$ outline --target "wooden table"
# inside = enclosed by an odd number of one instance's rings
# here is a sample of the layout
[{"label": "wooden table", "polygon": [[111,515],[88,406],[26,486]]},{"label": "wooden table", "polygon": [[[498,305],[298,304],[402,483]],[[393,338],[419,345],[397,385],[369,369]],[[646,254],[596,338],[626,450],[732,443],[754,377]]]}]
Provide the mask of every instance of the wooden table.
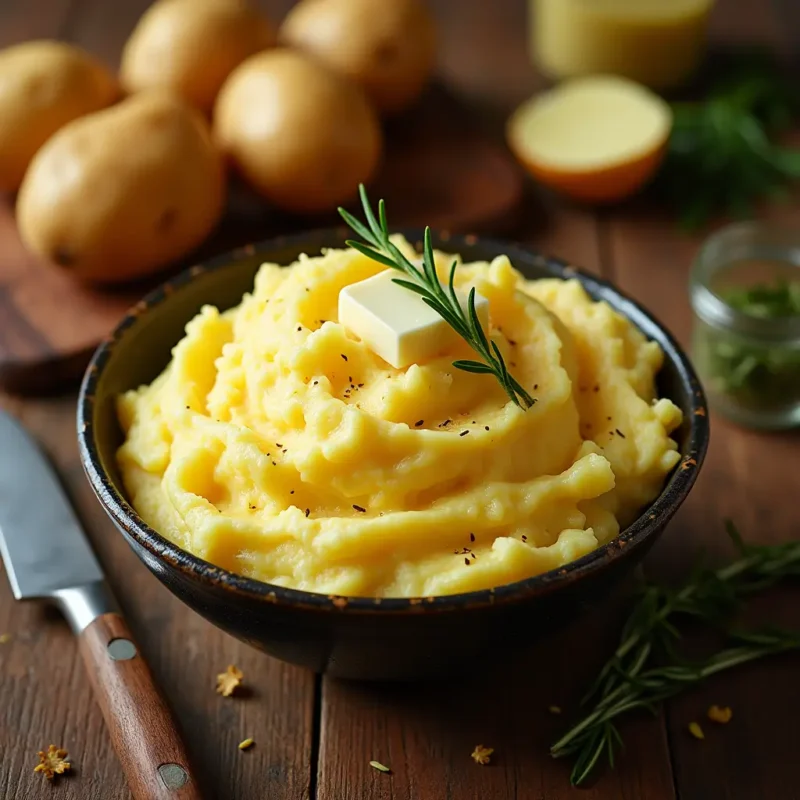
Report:
[{"label": "wooden table", "polygon": [[[613,606],[600,607],[581,623],[533,649],[526,657],[477,681],[403,687],[368,687],[333,681],[275,661],[226,636],[181,605],[143,567],[112,528],[90,492],[78,462],[73,426],[74,395],[45,400],[2,399],[43,441],[58,464],[135,631],[187,731],[189,746],[207,774],[211,796],[226,800],[480,800],[553,800],[570,797],[639,800],[789,800],[800,797],[795,768],[800,731],[799,656],[746,667],[669,704],[662,716],[635,718],[623,727],[628,747],[615,772],[606,772],[582,795],[568,786],[568,764],[552,761],[546,752],[617,636],[619,616]],[[0,631],[12,636],[0,649],[0,795],[2,799],[122,800],[130,796],[65,623],[40,606],[15,604],[6,582],[0,579]],[[753,541],[774,542],[797,536],[799,437],[757,435],[713,419],[713,444],[697,488],[648,561],[648,571],[660,575],[685,573],[701,547],[718,555],[728,552],[721,521],[729,515]],[[686,343],[691,325],[686,292],[687,270],[699,240],[678,235],[669,219],[637,204],[598,214],[533,198],[515,236],[609,278],[644,302]],[[433,3],[442,24],[441,74],[457,91],[504,112],[538,85],[524,51],[525,4],[519,0],[439,0]],[[112,63],[147,0],[1,0],[0,46],[32,37],[59,36],[84,44]],[[727,41],[769,41],[787,49],[794,0],[773,7],[764,0],[721,0],[714,22],[715,38]],[[51,787],[32,772],[38,750],[52,743],[68,748],[75,774]],[[698,742],[687,734],[688,721],[702,717],[712,702],[732,706],[734,721]],[[240,666],[253,693],[245,699],[223,699],[214,693],[215,675],[231,662]],[[764,617],[800,626],[797,598],[788,589],[775,592],[760,608]],[[488,767],[474,765],[469,754],[478,742],[495,748],[496,756]],[[800,223],[800,202],[769,212],[788,223]],[[390,777],[368,767],[371,758],[392,766]],[[256,746],[243,753],[236,746],[244,737],[254,737]],[[278,18],[288,2],[265,3]],[[547,712],[552,704],[564,708],[562,717]]]}]

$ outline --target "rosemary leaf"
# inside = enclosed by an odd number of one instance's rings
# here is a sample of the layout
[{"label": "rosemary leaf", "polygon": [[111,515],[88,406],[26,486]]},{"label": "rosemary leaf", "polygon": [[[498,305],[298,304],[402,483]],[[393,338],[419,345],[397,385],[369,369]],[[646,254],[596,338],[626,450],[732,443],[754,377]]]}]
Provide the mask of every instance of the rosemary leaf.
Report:
[{"label": "rosemary leaf", "polygon": [[457,368],[463,371],[479,374],[492,374],[493,372],[492,368],[484,363],[466,360],[458,360],[452,364]]},{"label": "rosemary leaf", "polygon": [[[355,217],[344,209],[340,208],[339,212],[346,224],[357,234],[363,239],[374,246],[378,246],[378,242],[374,238],[370,230],[365,226]],[[350,246],[355,247],[355,243],[348,240],[346,243]]]},{"label": "rosemary leaf", "polygon": [[346,244],[369,258],[385,265],[386,266],[394,268],[396,263],[376,250],[371,246],[355,241],[347,241]]}]

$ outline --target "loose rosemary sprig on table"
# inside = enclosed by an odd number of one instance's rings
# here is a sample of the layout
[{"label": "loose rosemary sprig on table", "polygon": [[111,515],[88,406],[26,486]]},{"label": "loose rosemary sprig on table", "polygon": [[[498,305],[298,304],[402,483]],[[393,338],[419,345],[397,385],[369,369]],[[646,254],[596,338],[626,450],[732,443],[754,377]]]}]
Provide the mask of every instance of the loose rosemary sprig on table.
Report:
[{"label": "loose rosemary sprig on table", "polygon": [[379,200],[377,220],[373,212],[364,186],[360,184],[359,191],[367,226],[342,208],[337,209],[349,227],[362,238],[363,242],[348,240],[347,244],[375,261],[405,274],[411,280],[393,279],[395,283],[421,296],[424,302],[435,311],[464,339],[484,361],[458,360],[452,363],[455,368],[468,372],[494,375],[511,400],[519,407],[527,409],[537,401],[510,374],[497,344],[489,340],[482,328],[475,309],[475,287],[470,289],[466,310],[462,307],[454,287],[457,259],[451,264],[447,288],[443,286],[436,273],[430,230],[425,227],[422,264],[421,268],[416,266],[391,242],[384,201]]},{"label": "loose rosemary sprig on table", "polygon": [[649,584],[644,586],[638,603],[623,629],[619,646],[582,701],[583,707],[593,703],[593,708],[550,748],[553,757],[576,756],[571,778],[573,785],[583,784],[604,755],[611,766],[623,739],[615,724],[617,717],[629,711],[644,708],[656,713],[658,703],[719,672],[765,656],[800,649],[800,632],[766,629],[753,632],[728,632],[731,646],[698,663],[687,661],[674,648],[680,634],[675,625],[676,617],[690,617],[718,626],[740,607],[743,599],[753,593],[770,587],[786,577],[800,576],[800,541],[757,546],[744,543],[732,523],[727,522],[726,527],[739,553],[738,560],[716,570],[699,568],[682,588],[675,590]]}]

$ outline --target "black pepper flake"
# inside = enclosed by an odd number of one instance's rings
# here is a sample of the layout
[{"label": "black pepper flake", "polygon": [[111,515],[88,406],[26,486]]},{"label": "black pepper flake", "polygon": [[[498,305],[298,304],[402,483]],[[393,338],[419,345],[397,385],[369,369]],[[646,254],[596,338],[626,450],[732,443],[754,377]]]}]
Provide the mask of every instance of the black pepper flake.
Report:
[{"label": "black pepper flake", "polygon": [[291,490],[290,493],[290,495],[293,495],[295,492],[295,490]]},{"label": "black pepper flake", "polygon": [[282,453],[286,454],[288,450],[285,447],[282,451]]},{"label": "black pepper flake", "polygon": [[314,380],[313,383],[313,385],[318,385],[319,381],[318,380]]},{"label": "black pepper flake", "polygon": [[464,559],[465,565],[470,566],[471,564],[471,563],[468,557],[465,557]]},{"label": "black pepper flake", "polygon": [[611,415],[610,417],[609,415],[607,418],[607,421],[611,421],[612,419]]},{"label": "black pepper flake", "polygon": [[302,330],[302,326],[298,326],[297,329],[298,333],[299,332]]},{"label": "black pepper flake", "polygon": [[361,513],[366,513],[366,509],[358,505],[354,504],[352,505],[353,509]]},{"label": "black pepper flake", "polygon": [[522,541],[527,541],[527,536],[525,535],[521,535]]},{"label": "black pepper flake", "polygon": [[250,510],[254,510],[256,509],[256,505],[250,504],[249,505]]},{"label": "black pepper flake", "polygon": [[514,362],[509,362],[509,363],[511,367],[515,367],[518,365]]},{"label": "black pepper flake", "polygon": [[424,424],[424,420],[419,420],[415,423],[415,427],[420,427]]},{"label": "black pepper flake", "polygon": [[469,431],[467,430],[463,431],[458,435],[461,437],[468,435]]},{"label": "black pepper flake", "polygon": [[476,421],[474,420],[472,420],[472,424],[476,424]]},{"label": "black pepper flake", "polygon": [[311,509],[307,508],[305,510],[305,517],[308,518],[310,514],[310,510]]},{"label": "black pepper flake", "polygon": [[534,390],[538,390],[539,385],[537,384],[539,383],[535,384],[534,384],[533,388]]},{"label": "black pepper flake", "polygon": [[342,359],[346,362],[348,361],[348,357],[344,354],[340,354]]},{"label": "black pepper flake", "polygon": [[490,427],[489,426],[485,426],[485,431],[489,431],[490,429]]},{"label": "black pepper flake", "polygon": [[276,442],[275,444],[277,448],[281,448],[284,446],[280,443],[278,443]]},{"label": "black pepper flake", "polygon": [[364,384],[365,383],[361,383],[357,384],[358,388],[363,388]]},{"label": "black pepper flake", "polygon": [[453,423],[451,419],[448,419],[440,423],[438,427],[446,427]]},{"label": "black pepper flake", "polygon": [[274,466],[278,466],[277,465],[275,461],[272,461],[272,465]]},{"label": "black pepper flake", "polygon": [[353,378],[352,380],[352,376],[348,376],[348,382],[352,384]]},{"label": "black pepper flake", "polygon": [[517,344],[516,340],[508,339],[509,344],[512,346],[516,346]]},{"label": "black pepper flake", "polygon": [[474,533],[470,533],[470,540],[471,542],[475,542],[475,537]]},{"label": "black pepper flake", "polygon": [[186,410],[190,410],[190,406],[188,405],[185,406]]},{"label": "black pepper flake", "polygon": [[476,554],[473,552],[471,552],[470,555],[471,558],[476,559]]},{"label": "black pepper flake", "polygon": [[622,439],[626,438],[624,434],[617,428],[616,430],[615,428],[617,435],[619,435]]}]

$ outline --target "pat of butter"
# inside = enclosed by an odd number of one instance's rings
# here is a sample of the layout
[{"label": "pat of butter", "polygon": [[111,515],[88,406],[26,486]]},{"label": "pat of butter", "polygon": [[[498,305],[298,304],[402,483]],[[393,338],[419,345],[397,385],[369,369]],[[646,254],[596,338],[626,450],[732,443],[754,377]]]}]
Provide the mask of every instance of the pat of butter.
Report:
[{"label": "pat of butter", "polygon": [[[393,282],[393,278],[403,278],[398,270],[388,269],[367,279],[347,286],[340,291],[338,301],[338,319],[347,331],[360,339],[375,353],[392,366],[399,369],[428,360],[444,352],[456,343],[459,336],[440,315],[426,304],[419,295]],[[489,307],[487,299],[476,293],[475,308],[483,330],[488,332]],[[466,310],[468,297],[463,292],[456,292],[462,308]]]}]

